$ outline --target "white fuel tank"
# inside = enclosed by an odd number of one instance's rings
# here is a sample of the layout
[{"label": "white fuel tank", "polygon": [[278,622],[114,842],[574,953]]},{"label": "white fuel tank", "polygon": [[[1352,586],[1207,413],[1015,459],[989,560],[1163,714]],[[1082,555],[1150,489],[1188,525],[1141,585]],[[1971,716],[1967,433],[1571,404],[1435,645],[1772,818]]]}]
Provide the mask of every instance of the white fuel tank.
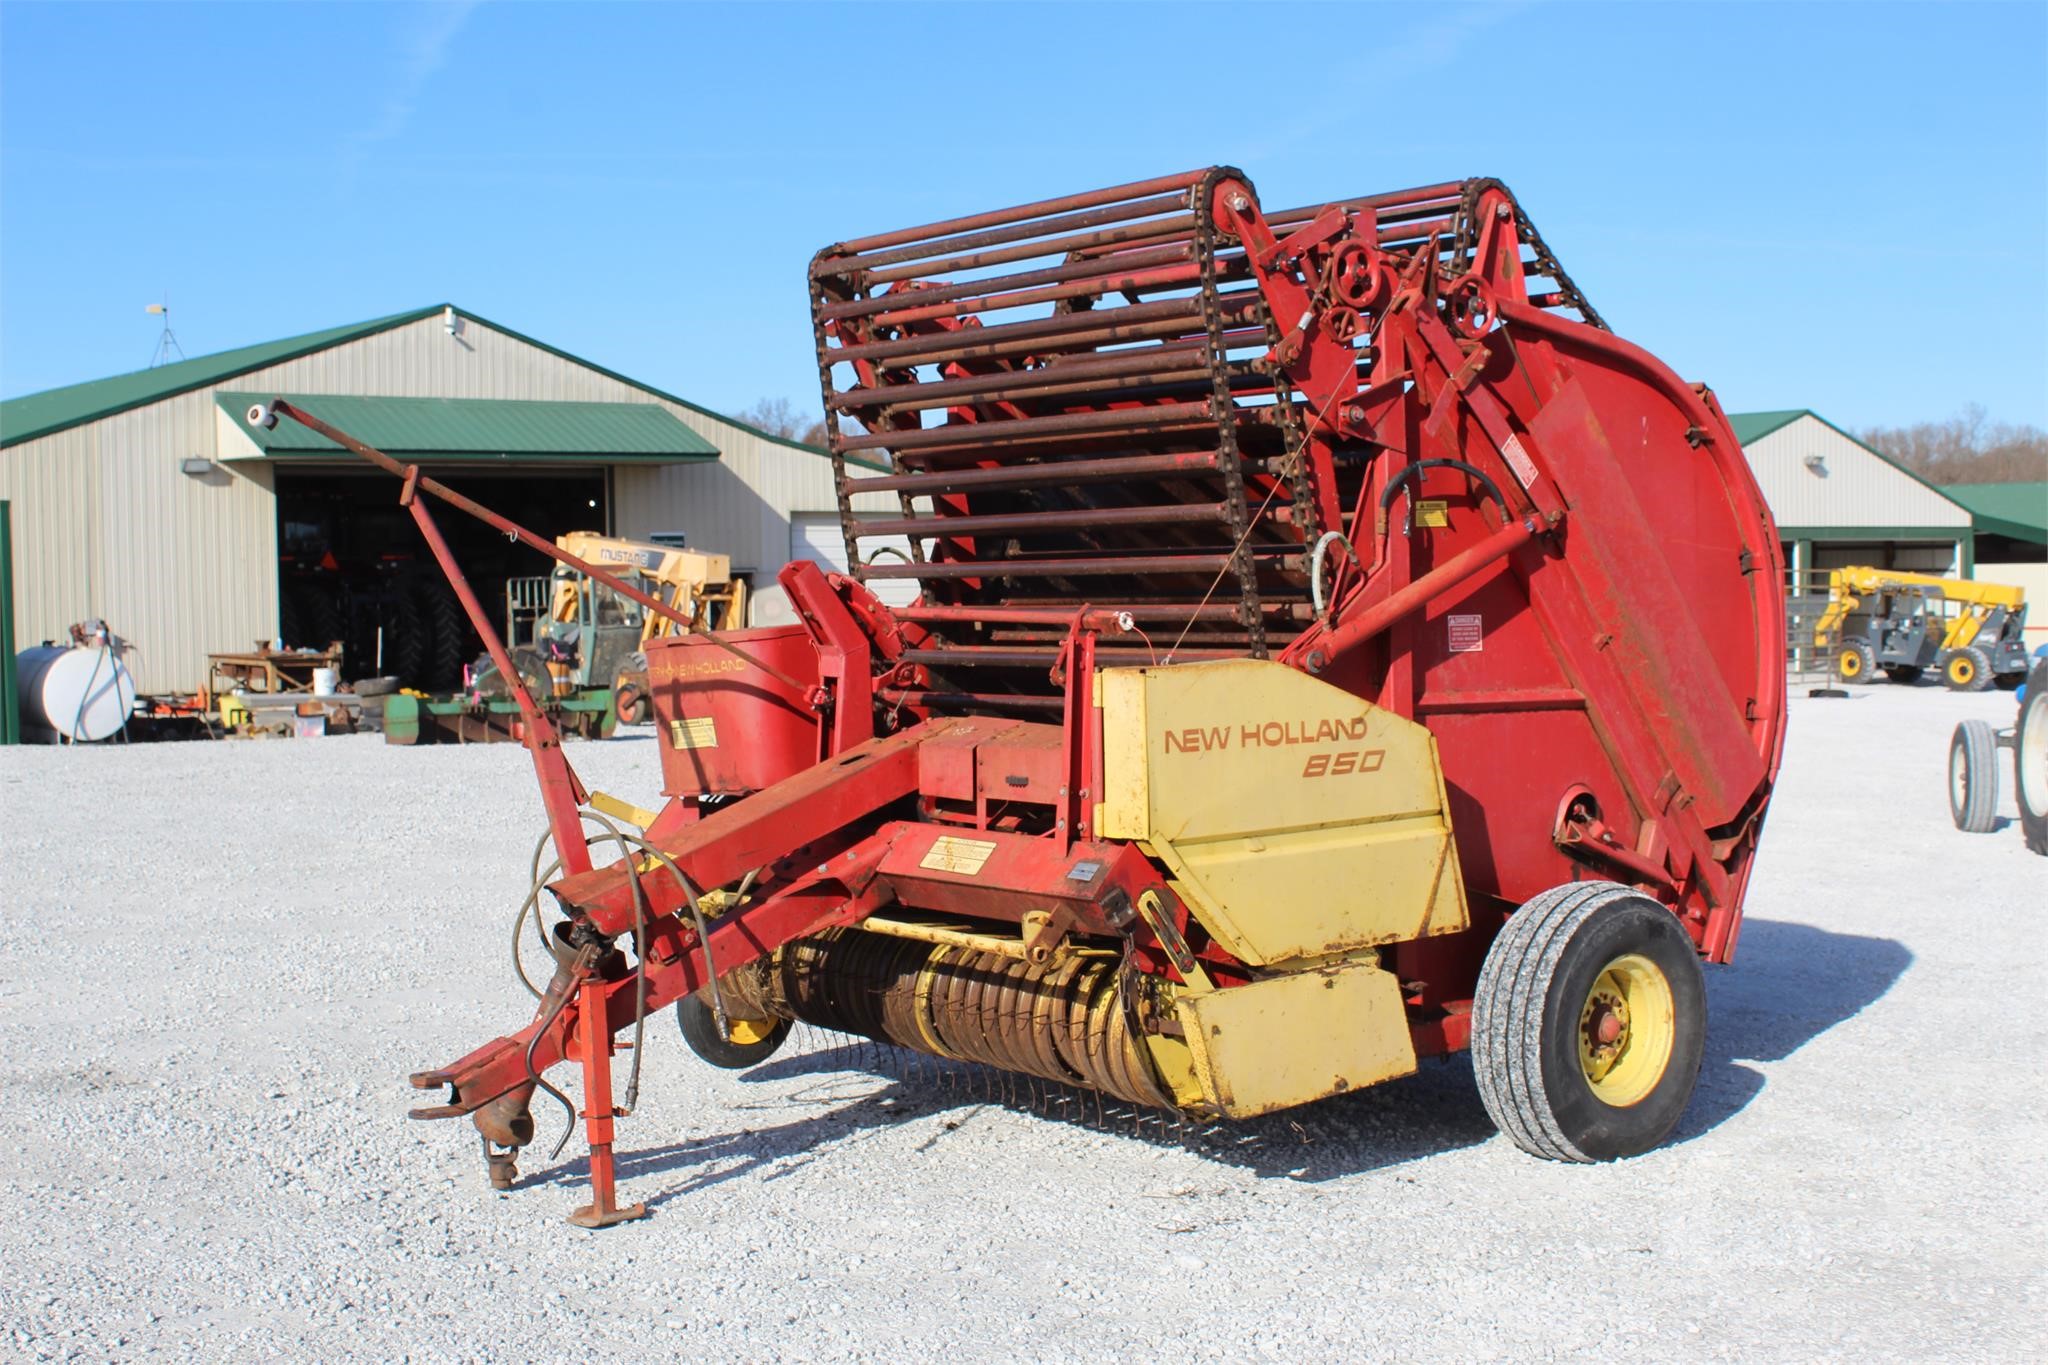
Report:
[{"label": "white fuel tank", "polygon": [[117,651],[99,646],[37,645],[17,653],[23,738],[32,742],[56,742],[60,739],[88,742],[104,740],[120,732],[133,708],[136,693],[133,679]]}]

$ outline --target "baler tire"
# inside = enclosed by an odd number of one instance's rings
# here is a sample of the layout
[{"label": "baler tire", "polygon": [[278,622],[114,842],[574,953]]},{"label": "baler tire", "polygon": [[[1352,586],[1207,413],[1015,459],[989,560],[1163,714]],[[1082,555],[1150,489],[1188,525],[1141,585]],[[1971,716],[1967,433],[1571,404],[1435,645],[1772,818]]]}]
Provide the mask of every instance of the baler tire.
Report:
[{"label": "baler tire", "polygon": [[779,1050],[791,1030],[791,1021],[784,1019],[776,1020],[765,1036],[755,1041],[739,1042],[725,1036],[709,1003],[693,992],[676,1003],[675,1014],[685,1043],[699,1058],[714,1066],[729,1070],[742,1070],[763,1062]]},{"label": "baler tire", "polygon": [[[1523,1150],[1548,1159],[1584,1163],[1634,1156],[1657,1146],[1674,1129],[1691,1099],[1703,1053],[1705,1022],[1704,978],[1692,942],[1669,909],[1630,887],[1596,881],[1565,884],[1537,895],[1512,915],[1488,952],[1474,998],[1471,1052],[1482,1103],[1501,1131]],[[1579,1038],[1580,1019],[1596,984],[1621,962],[1646,962],[1661,981],[1671,1003],[1669,1054],[1644,1094],[1627,1104],[1610,1104],[1596,1092],[1581,1063]]]},{"label": "baler tire", "polygon": [[1961,692],[1982,692],[1990,687],[1994,676],[1988,654],[1972,644],[1953,651],[1943,665],[1944,679],[1950,689]]},{"label": "baler tire", "polygon": [[2048,855],[2048,660],[2035,660],[2028,676],[2013,746],[2019,816],[2026,847],[2037,854]]},{"label": "baler tire", "polygon": [[1998,769],[1996,732],[1990,724],[1979,718],[1960,722],[1953,731],[1949,754],[1948,771],[1949,800],[1953,822],[1958,830],[1973,833],[1989,833],[1997,828]]}]

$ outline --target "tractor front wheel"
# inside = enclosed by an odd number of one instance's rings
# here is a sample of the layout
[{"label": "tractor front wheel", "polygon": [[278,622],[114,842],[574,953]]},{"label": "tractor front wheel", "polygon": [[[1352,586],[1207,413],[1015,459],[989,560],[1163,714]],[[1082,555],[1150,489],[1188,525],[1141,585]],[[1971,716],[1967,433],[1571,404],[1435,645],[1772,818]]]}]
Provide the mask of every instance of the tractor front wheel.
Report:
[{"label": "tractor front wheel", "polygon": [[2028,677],[2014,743],[2017,794],[2020,818],[2026,847],[2039,854],[2048,855],[2048,660],[2036,660]]},{"label": "tractor front wheel", "polygon": [[1957,725],[1952,735],[1949,759],[1949,790],[1952,819],[1957,829],[1973,833],[1992,832],[1997,826],[1997,737],[1992,725],[1980,719],[1970,719]]},{"label": "tractor front wheel", "polygon": [[1987,654],[1977,646],[1965,646],[1952,652],[1943,666],[1944,678],[1949,689],[1965,692],[1981,692],[1990,686],[1994,677]]},{"label": "tractor front wheel", "polygon": [[1482,1102],[1497,1126],[1525,1151],[1554,1160],[1593,1162],[1635,1155],[1657,1146],[1674,1129],[1691,1098],[1701,1063],[1705,1028],[1704,978],[1693,944],[1671,910],[1631,888],[1608,882],[1578,882],[1551,889],[1526,902],[1509,920],[1487,954],[1474,1001],[1471,1053]]},{"label": "tractor front wheel", "polygon": [[789,1020],[755,1020],[728,1019],[729,1032],[721,1032],[717,1018],[708,1001],[699,994],[691,994],[678,1001],[675,1012],[684,1041],[699,1058],[717,1067],[730,1070],[746,1069],[768,1059],[782,1046],[791,1028]]}]

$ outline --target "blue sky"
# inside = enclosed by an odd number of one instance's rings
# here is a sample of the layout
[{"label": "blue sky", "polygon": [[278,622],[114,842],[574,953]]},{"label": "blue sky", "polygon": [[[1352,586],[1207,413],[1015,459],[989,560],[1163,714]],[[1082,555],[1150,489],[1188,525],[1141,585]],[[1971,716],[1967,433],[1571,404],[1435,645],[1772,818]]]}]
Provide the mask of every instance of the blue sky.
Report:
[{"label": "blue sky", "polygon": [[1849,427],[1943,417],[1974,401],[2003,421],[2048,421],[2048,5],[1665,4],[950,6],[420,4],[91,5],[11,1],[0,8],[0,396],[142,368],[157,336],[143,305],[169,293],[177,335],[190,356],[446,301],[710,406],[735,409],[767,395],[818,405],[803,279],[808,256],[829,240],[1217,162],[1242,166],[1270,207],[1478,174],[1502,176],[1615,329],[1716,390],[1731,410],[1811,406]]}]

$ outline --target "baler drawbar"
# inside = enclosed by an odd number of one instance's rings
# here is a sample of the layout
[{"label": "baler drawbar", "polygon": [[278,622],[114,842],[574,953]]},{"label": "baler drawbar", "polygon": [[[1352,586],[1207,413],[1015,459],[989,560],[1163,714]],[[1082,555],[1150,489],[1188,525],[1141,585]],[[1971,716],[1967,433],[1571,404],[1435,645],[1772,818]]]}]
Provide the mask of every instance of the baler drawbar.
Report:
[{"label": "baler drawbar", "polygon": [[[1692,1095],[1706,1023],[1701,962],[1728,962],[1783,741],[1784,695],[1779,539],[1716,400],[1608,330],[1502,184],[1475,179],[1267,213],[1242,172],[1213,168],[837,243],[810,262],[817,361],[851,572],[792,562],[779,575],[801,624],[660,639],[647,652],[667,803],[650,812],[584,791],[544,718],[519,694],[558,866],[535,880],[562,915],[544,935],[557,966],[528,1025],[412,1082],[448,1097],[415,1117],[473,1116],[501,1188],[536,1129],[529,1103],[558,1061],[580,1064],[593,1198],[571,1221],[598,1227],[644,1212],[616,1202],[613,1156],[614,1102],[615,1037],[673,1003],[692,1049],[721,1067],[763,1061],[798,1020],[1205,1120],[1252,1116],[1411,1073],[1419,1057],[1471,1048],[1481,1103],[1515,1143],[1555,1160],[1610,1160],[1662,1142]],[[626,586],[280,400],[248,419],[297,419],[405,479],[402,495],[494,656],[503,650],[418,495],[439,497],[618,590]],[[918,585],[911,605],[886,606],[874,589],[900,579]]]}]

